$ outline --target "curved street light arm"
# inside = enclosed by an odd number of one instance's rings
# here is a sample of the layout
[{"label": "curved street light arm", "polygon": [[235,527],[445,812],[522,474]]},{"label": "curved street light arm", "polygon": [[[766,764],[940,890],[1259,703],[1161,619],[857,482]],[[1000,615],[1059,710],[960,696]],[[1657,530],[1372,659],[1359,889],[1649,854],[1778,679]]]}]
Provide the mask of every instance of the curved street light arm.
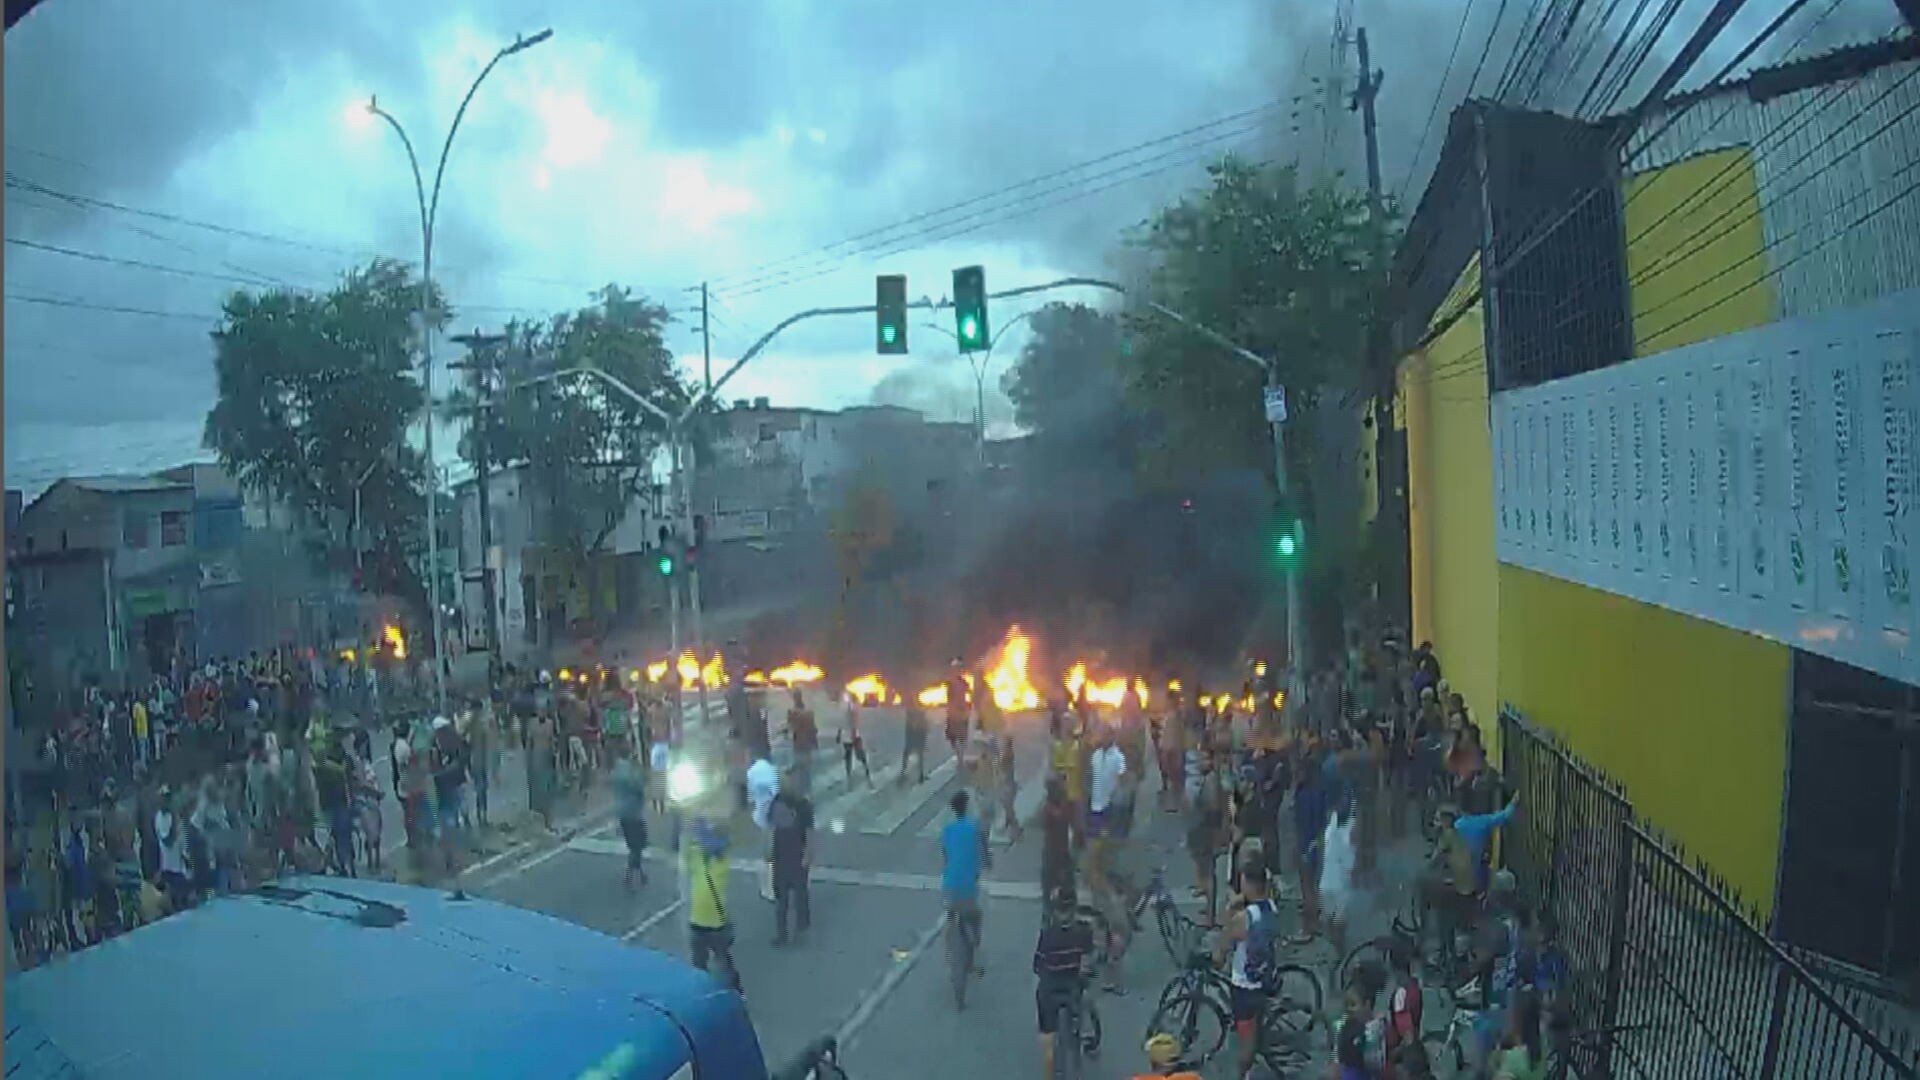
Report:
[{"label": "curved street light arm", "polygon": [[428,231],[430,236],[431,223],[437,215],[437,206],[452,144],[466,112],[478,89],[501,60],[547,40],[552,36],[552,30],[548,29],[526,38],[517,38],[515,42],[501,49],[476,76],[459,105],[442,146],[437,165],[430,199],[423,196]]},{"label": "curved street light arm", "polygon": [[369,100],[367,107],[370,112],[385,121],[399,138],[405,150],[415,183],[418,209],[420,213],[423,242],[430,236],[430,229],[427,199],[416,151],[404,128],[393,115],[377,104],[377,100]]}]

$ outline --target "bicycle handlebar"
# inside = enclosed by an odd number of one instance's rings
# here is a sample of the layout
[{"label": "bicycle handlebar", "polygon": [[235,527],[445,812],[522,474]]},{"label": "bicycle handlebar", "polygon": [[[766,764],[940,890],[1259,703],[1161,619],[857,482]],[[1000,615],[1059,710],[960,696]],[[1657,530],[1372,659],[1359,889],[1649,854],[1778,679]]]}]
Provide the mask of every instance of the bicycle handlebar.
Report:
[{"label": "bicycle handlebar", "polygon": [[833,1068],[834,1072],[825,1075],[839,1075],[837,1055],[837,1039],[831,1034],[817,1039],[800,1052],[785,1068],[774,1074],[771,1080],[813,1080],[819,1067],[823,1065]]}]

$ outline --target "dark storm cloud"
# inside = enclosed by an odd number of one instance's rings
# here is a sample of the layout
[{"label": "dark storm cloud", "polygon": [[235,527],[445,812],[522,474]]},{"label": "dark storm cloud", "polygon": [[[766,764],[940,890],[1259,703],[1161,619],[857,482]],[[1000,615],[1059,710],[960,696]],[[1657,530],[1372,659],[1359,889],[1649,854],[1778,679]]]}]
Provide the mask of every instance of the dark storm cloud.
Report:
[{"label": "dark storm cloud", "polygon": [[140,193],[163,183],[182,161],[252,119],[266,89],[337,50],[406,79],[416,74],[404,6],[349,2],[321,4],[215,3],[156,4],[146,0],[50,0],[5,35],[6,141],[9,171],[31,173],[53,183],[80,184],[95,192]]}]

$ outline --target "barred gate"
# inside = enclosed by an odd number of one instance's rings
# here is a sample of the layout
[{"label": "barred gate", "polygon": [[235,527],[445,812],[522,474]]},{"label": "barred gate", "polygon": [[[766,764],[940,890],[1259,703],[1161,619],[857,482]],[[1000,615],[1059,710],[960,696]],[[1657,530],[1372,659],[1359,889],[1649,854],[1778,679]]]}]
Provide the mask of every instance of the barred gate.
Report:
[{"label": "barred gate", "polygon": [[1636,818],[1621,788],[1510,708],[1500,714],[1503,777],[1522,803],[1502,842],[1502,862],[1515,876],[1523,899],[1556,924],[1571,969],[1566,998],[1576,1030],[1615,1030],[1611,1048],[1592,1051],[1572,1062],[1578,1074],[1628,1078],[1681,1078],[1910,1080],[1920,1072],[1920,1054],[1911,1046],[1890,1047],[1762,929],[1758,915],[1742,908],[1731,889]]}]

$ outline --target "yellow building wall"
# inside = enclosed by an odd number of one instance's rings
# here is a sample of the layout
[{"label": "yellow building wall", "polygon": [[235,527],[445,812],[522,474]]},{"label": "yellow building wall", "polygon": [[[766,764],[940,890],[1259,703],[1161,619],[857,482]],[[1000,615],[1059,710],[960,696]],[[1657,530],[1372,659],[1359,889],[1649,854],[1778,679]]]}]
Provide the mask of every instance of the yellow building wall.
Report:
[{"label": "yellow building wall", "polygon": [[1790,692],[1791,651],[1786,645],[1509,565],[1499,569],[1500,696],[1531,719],[1560,733],[1577,753],[1623,784],[1638,813],[1704,860],[1765,912],[1771,911],[1781,830]]},{"label": "yellow building wall", "polygon": [[1777,301],[1767,255],[1759,254],[1765,243],[1755,170],[1748,149],[1737,147],[1693,157],[1630,177],[1623,186],[1623,212],[1636,356],[1645,356],[1761,325],[1776,318]]},{"label": "yellow building wall", "polygon": [[[1773,906],[1783,809],[1792,650],[1783,644],[1514,566],[1502,565],[1498,571],[1499,698],[1564,737],[1575,751],[1623,784],[1639,815],[1679,841],[1690,854],[1704,860],[1765,913]],[[1637,355],[1647,355],[1764,324],[1775,318],[1775,294],[1766,286],[1742,289],[1767,269],[1753,167],[1744,148],[1698,156],[1626,181],[1624,223]],[[1709,243],[1701,242],[1741,218],[1749,219]]]},{"label": "yellow building wall", "polygon": [[[1497,739],[1498,678],[1497,589],[1491,450],[1482,308],[1477,301],[1423,350],[1411,354],[1400,368],[1400,396],[1408,440],[1409,501],[1414,639],[1433,641],[1452,689],[1462,694],[1492,748]],[[1435,326],[1457,311],[1478,286],[1478,261],[1469,266],[1436,312]]]}]

